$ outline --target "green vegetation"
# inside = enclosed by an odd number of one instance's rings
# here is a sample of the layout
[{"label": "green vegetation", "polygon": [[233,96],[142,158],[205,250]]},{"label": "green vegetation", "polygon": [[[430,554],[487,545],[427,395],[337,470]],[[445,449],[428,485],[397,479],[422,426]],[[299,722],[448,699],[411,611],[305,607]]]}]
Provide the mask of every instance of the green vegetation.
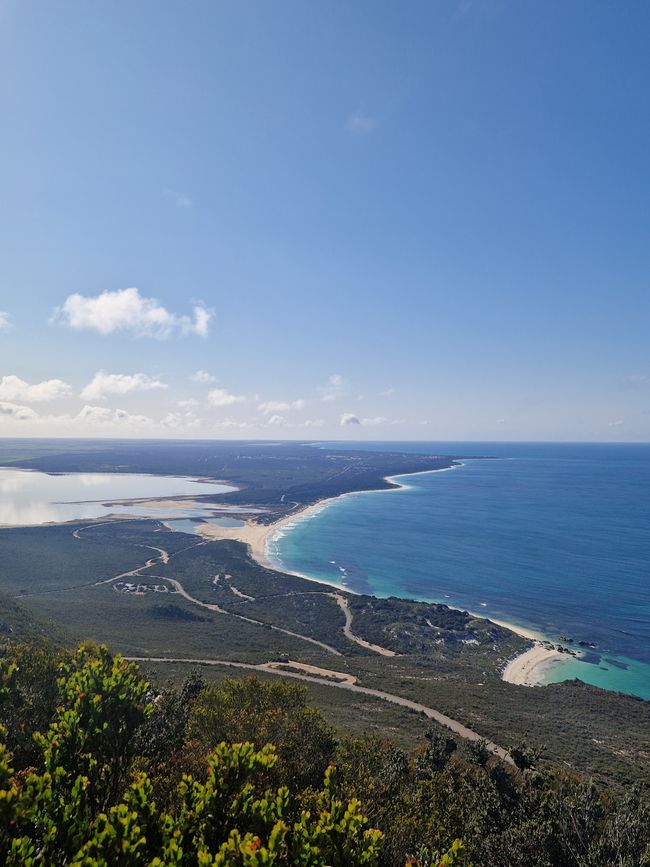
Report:
[{"label": "green vegetation", "polygon": [[535,750],[524,742],[511,749],[517,766],[501,763],[479,742],[461,743],[435,729],[427,731],[421,743],[409,753],[378,736],[340,736],[309,703],[303,686],[250,678],[207,684],[194,673],[178,688],[157,689],[144,679],[136,665],[89,643],[72,652],[34,645],[12,645],[0,665],[0,853],[1,864],[97,867],[196,865],[302,865],[316,867],[473,865],[477,867],[645,867],[650,864],[650,801],[647,788],[635,787],[620,796],[574,773],[539,767]]},{"label": "green vegetation", "polygon": [[445,605],[410,601],[397,598],[380,599],[370,596],[350,596],[349,603],[354,615],[355,628],[371,641],[400,653],[413,654],[433,653],[442,646],[459,650],[468,645],[477,645],[482,649],[498,646],[507,657],[513,655],[525,646],[525,642],[509,631],[483,618],[474,617],[467,612],[451,608]]},{"label": "green vegetation", "polygon": [[298,443],[225,442],[177,441],[113,441],[109,443],[52,440],[36,442],[6,439],[0,442],[0,465],[29,468],[49,472],[110,472],[185,475],[228,481],[237,486],[237,491],[219,496],[220,502],[262,506],[274,510],[261,520],[274,520],[277,514],[347,492],[391,487],[386,476],[443,468],[454,463],[450,457],[398,453],[346,451],[311,447]]},{"label": "green vegetation", "polygon": [[[200,697],[191,712],[211,716],[212,730],[220,728],[218,703],[190,688],[185,693],[182,714],[175,696],[162,696],[161,708],[156,707],[148,683],[139,677],[137,668],[109,655],[105,648],[83,647],[59,667],[61,676],[56,679],[56,703],[48,729],[31,734],[40,752],[33,767],[11,767],[20,750],[12,755],[0,744],[0,856],[6,865],[74,865],[93,867],[108,865],[244,865],[281,864],[351,867],[378,864],[382,834],[369,828],[356,798],[345,803],[337,796],[333,768],[325,768],[323,789],[292,792],[285,784],[272,788],[265,784],[276,766],[277,754],[270,744],[258,749],[252,743],[218,744],[205,757],[204,783],[185,773],[172,791],[165,777],[166,808],[158,807],[156,785],[139,766],[170,758],[175,747],[184,749],[190,696]],[[17,663],[3,664],[0,693],[3,714],[22,721],[20,737],[47,708],[28,703],[16,682]],[[289,721],[296,748],[312,740],[325,758],[333,749],[323,724],[309,735]],[[285,699],[285,719],[296,709],[290,690],[257,713],[261,721]],[[41,675],[52,670],[51,660],[44,659]],[[221,727],[228,729],[227,714],[221,713]],[[287,776],[287,763],[277,776]]]},{"label": "green vegetation", "polygon": [[[354,676],[360,686],[402,696],[438,710],[504,747],[525,739],[542,752],[544,767],[559,766],[590,775],[603,784],[628,786],[650,778],[650,702],[606,692],[576,681],[528,690],[501,681],[500,666],[527,643],[523,639],[483,619],[439,605],[345,594],[353,616],[353,634],[397,653],[395,657],[383,657],[344,636],[344,617],[330,586],[263,568],[251,559],[244,545],[234,542],[205,543],[195,536],[171,532],[155,521],[125,521],[94,524],[5,529],[0,532],[3,556],[0,565],[0,618],[7,626],[0,640],[24,639],[39,640],[56,632],[60,644],[93,639],[131,657],[231,661],[254,665],[292,661]],[[365,731],[388,734],[400,746],[411,747],[426,730],[427,718],[374,697],[341,689],[325,674],[307,683],[310,697],[338,731],[358,735]],[[195,664],[168,662],[148,666],[158,683],[180,683]],[[118,593],[110,578],[140,568],[138,575],[121,580],[161,587],[164,592]],[[204,678],[214,682],[234,672],[226,667],[203,666]],[[257,671],[265,679],[287,676],[286,671]],[[171,580],[177,581],[196,603],[176,592]],[[164,564],[155,548],[169,551],[169,561]],[[309,638],[327,645],[333,652],[303,639]],[[144,569],[148,558],[157,562]]]},{"label": "green vegetation", "polygon": [[0,642],[11,641],[29,641],[36,642],[47,641],[51,643],[62,642],[69,639],[59,625],[46,615],[42,618],[37,616],[26,606],[15,600],[5,593],[0,593]]}]

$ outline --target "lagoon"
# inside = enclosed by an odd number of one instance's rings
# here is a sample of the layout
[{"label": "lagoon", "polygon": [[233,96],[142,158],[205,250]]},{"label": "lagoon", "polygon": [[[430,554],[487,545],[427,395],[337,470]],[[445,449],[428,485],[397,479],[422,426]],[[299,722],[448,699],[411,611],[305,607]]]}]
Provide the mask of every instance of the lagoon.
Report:
[{"label": "lagoon", "polygon": [[[235,489],[231,486],[212,481],[174,476],[157,476],[141,474],[93,473],[48,474],[36,471],[0,467],[0,527],[39,525],[77,520],[90,520],[116,515],[132,517],[151,517],[163,520],[169,518],[198,518],[212,516],[215,504],[197,501],[190,498],[212,495],[216,498]],[[239,511],[234,507],[221,506],[218,511]],[[178,497],[190,499],[173,502]]]}]

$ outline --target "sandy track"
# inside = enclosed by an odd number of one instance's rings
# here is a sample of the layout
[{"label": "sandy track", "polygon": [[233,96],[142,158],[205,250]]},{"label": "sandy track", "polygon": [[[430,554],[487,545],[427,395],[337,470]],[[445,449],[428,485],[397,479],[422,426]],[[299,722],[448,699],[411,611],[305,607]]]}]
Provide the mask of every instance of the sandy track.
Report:
[{"label": "sandy track", "polygon": [[367,649],[384,656],[391,657],[396,655],[394,651],[369,642],[354,634],[351,629],[353,618],[347,599],[338,593],[329,594],[337,603],[343,612],[345,619],[345,623],[343,627],[344,635],[350,640]]},{"label": "sandy track", "polygon": [[[341,652],[329,645],[312,638],[280,627],[227,611],[216,604],[202,602],[189,594],[177,580],[160,575],[147,575],[147,577],[169,582],[176,592],[191,603],[223,615],[237,618],[257,626],[266,627],[314,645],[334,655],[342,656]],[[142,572],[157,565],[167,564],[171,558],[191,548],[204,545],[206,541],[198,541],[170,555],[165,549],[154,546],[145,545],[141,547],[156,551],[158,556],[150,558],[142,565],[131,570],[94,583],[92,586],[99,586],[109,584],[125,578],[140,577]],[[94,524],[79,528],[73,532],[73,536],[78,539],[81,531],[98,525]]]},{"label": "sandy track", "polygon": [[190,595],[177,580],[160,575],[151,575],[150,577],[165,581],[172,585],[178,594],[190,602],[196,605],[227,616],[242,620],[254,625],[268,628],[312,644],[334,655],[340,656],[344,655],[333,647],[325,643],[304,635],[267,623],[227,611],[216,604],[203,602]]},{"label": "sandy track", "polygon": [[128,660],[143,663],[166,663],[222,666],[268,673],[321,685],[325,685],[372,697],[407,708],[431,719],[463,738],[472,741],[485,741],[486,748],[492,753],[510,764],[515,764],[506,749],[484,738],[458,721],[451,718],[437,710],[406,698],[379,690],[360,686],[355,683],[318,677],[311,674],[294,672],[274,667],[268,663],[256,664],[222,660],[161,657],[124,657]]}]

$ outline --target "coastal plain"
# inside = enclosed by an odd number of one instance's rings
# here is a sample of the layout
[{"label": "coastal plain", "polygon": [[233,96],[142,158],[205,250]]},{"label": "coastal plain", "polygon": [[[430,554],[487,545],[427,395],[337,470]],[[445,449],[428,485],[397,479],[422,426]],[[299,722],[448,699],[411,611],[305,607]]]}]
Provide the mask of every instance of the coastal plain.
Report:
[{"label": "coastal plain", "polygon": [[197,666],[207,680],[254,672],[259,677],[289,677],[304,683],[313,700],[341,730],[382,732],[397,742],[416,742],[428,720],[482,737],[504,751],[523,740],[545,750],[545,760],[618,784],[647,779],[650,771],[650,703],[588,686],[578,681],[525,689],[517,683],[535,682],[534,666],[548,662],[556,651],[489,620],[443,605],[358,594],[272,568],[265,555],[268,535],[326,499],[361,490],[391,490],[391,476],[453,467],[454,456],[344,451],[281,443],[103,443],[4,441],[0,465],[51,473],[140,472],[210,479],[237,487],[209,503],[216,519],[232,505],[251,512],[239,526],[220,526],[207,517],[196,533],[173,531],[161,520],[116,517],[98,521],[0,529],[0,626],[7,640],[38,638],[64,642],[92,639],[139,661],[157,682],[177,682]]}]

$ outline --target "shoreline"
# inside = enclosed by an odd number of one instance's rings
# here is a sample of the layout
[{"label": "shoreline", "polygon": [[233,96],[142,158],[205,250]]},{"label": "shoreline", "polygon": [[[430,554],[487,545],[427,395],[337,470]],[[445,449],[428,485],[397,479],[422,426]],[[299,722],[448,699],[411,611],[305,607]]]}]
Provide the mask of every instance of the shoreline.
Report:
[{"label": "shoreline", "polygon": [[501,679],[506,682],[517,685],[530,687],[544,685],[546,672],[557,663],[567,659],[567,655],[536,640],[534,646],[518,654],[507,663],[501,672]]},{"label": "shoreline", "polygon": [[[356,593],[340,583],[288,569],[269,554],[269,543],[282,529],[302,520],[307,520],[341,498],[370,493],[382,493],[413,489],[413,485],[399,480],[408,477],[449,471],[462,468],[466,464],[454,460],[450,466],[388,476],[382,479],[391,485],[386,488],[372,488],[345,492],[336,496],[323,499],[283,517],[270,524],[261,524],[249,517],[242,526],[223,527],[211,522],[209,516],[202,516],[196,526],[196,534],[209,541],[233,540],[246,544],[253,559],[263,567],[329,586],[336,590],[355,595]],[[548,646],[548,639],[540,632],[477,612],[467,610],[472,616],[492,622],[534,643],[533,647],[522,651],[506,663],[501,675],[503,680],[514,684],[529,686],[543,684],[546,671],[556,662],[566,659],[565,655]],[[100,503],[105,506],[131,506],[147,504],[153,511],[178,507],[181,511],[191,506],[201,508],[205,503],[193,499],[193,494],[176,496],[139,497],[104,501],[98,500],[74,501],[80,504]],[[177,474],[137,473],[123,473],[129,475],[175,478],[206,484],[225,486],[228,490],[218,493],[229,493],[239,489],[227,481],[197,476],[181,476]],[[57,476],[85,475],[81,472],[44,473],[35,468],[4,466],[0,469]],[[77,518],[62,522],[53,521],[37,525],[0,525],[0,529],[14,529],[21,526],[52,526],[99,520]],[[107,514],[104,520],[163,520],[153,516],[141,516],[118,513]],[[419,600],[441,604],[456,610],[463,610],[443,600]],[[239,506],[232,516],[248,511]],[[93,475],[107,475],[99,472]]]},{"label": "shoreline", "polygon": [[285,516],[270,524],[259,524],[252,520],[246,521],[243,527],[221,527],[205,519],[197,527],[197,534],[210,541],[230,540],[239,541],[248,545],[252,557],[261,566],[301,577],[305,579],[329,585],[346,592],[354,592],[332,582],[287,569],[269,556],[268,546],[274,535],[283,528],[294,522],[307,519],[318,513],[329,505],[344,498],[367,493],[384,493],[411,489],[410,485],[397,481],[400,477],[449,471],[465,466],[459,462],[442,468],[384,477],[383,481],[390,482],[391,488],[374,488],[348,492],[320,500],[293,513]]},{"label": "shoreline", "polygon": [[[213,541],[230,540],[242,542],[248,546],[251,556],[262,567],[289,574],[314,582],[331,586],[337,590],[355,595],[355,591],[332,581],[289,569],[271,557],[268,550],[269,543],[278,532],[297,521],[308,519],[332,503],[343,498],[368,493],[383,493],[413,489],[411,485],[398,480],[405,477],[455,470],[465,466],[460,461],[448,467],[384,477],[385,481],[391,483],[392,487],[346,492],[335,497],[326,498],[264,526],[249,519],[242,527],[222,527],[205,520],[197,526],[197,533],[206,540]],[[552,662],[566,658],[559,651],[549,649],[541,643],[547,638],[538,631],[503,620],[487,616],[481,612],[468,611],[472,616],[492,622],[534,643],[534,647],[523,651],[507,663],[501,678],[515,684],[531,686],[543,683],[543,673]],[[458,610],[463,610],[442,601],[437,603]]]}]

